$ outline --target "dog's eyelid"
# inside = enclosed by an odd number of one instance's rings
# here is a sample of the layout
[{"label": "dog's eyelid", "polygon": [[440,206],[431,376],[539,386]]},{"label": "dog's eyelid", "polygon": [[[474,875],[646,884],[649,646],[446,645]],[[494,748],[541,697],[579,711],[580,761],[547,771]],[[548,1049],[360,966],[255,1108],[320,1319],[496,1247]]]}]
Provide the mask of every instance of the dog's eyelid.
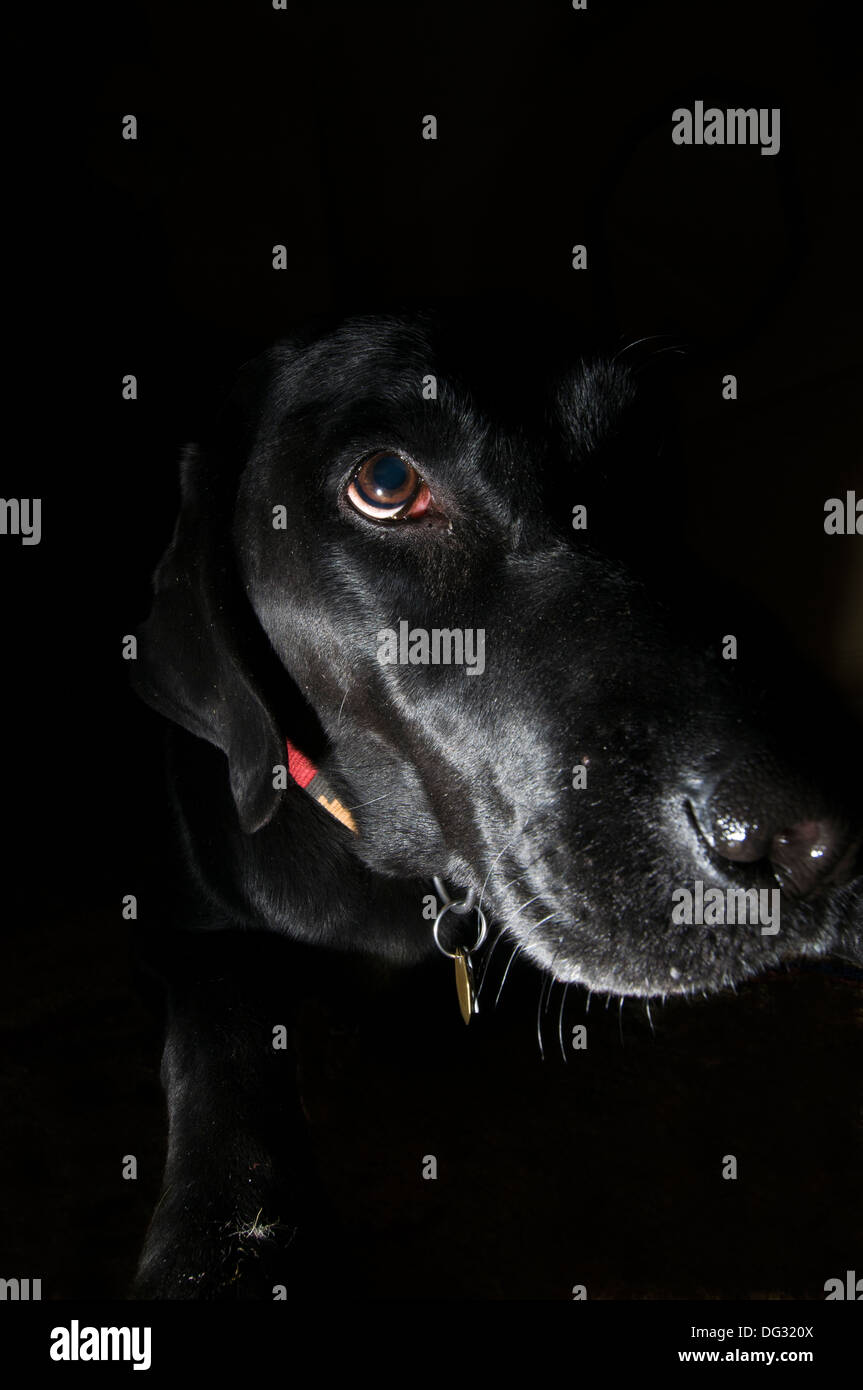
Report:
[{"label": "dog's eyelid", "polygon": [[371,446],[363,445],[350,450],[351,460],[341,469],[342,485],[346,487],[362,466],[377,456],[391,455],[398,456],[415,468],[421,476],[425,477],[425,464],[407,447],[398,442],[387,441]]}]

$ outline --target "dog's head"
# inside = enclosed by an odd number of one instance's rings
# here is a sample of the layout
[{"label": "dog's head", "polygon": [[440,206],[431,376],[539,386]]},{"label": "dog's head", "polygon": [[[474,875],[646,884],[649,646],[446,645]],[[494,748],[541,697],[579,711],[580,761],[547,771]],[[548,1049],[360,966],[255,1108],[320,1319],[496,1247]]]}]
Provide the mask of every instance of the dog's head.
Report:
[{"label": "dog's head", "polygon": [[[677,621],[636,574],[647,546],[662,546],[647,513],[657,464],[654,437],[626,356],[592,358],[535,335],[505,342],[486,325],[449,333],[430,317],[355,320],[278,346],[247,369],[212,444],[185,458],[181,520],[157,575],[155,607],[141,637],[136,683],[144,699],[227,755],[236,842],[226,854],[253,914],[294,935],[327,940],[326,906],[315,909],[315,894],[350,896],[351,884],[410,884],[411,926],[395,915],[350,943],[409,959],[430,948],[430,932],[420,918],[416,884],[437,875],[480,892],[489,915],[555,976],[607,991],[649,995],[717,987],[794,956],[859,952],[863,891],[859,816],[836,783],[834,752],[799,736],[812,720],[785,718],[793,692],[743,678],[723,628]],[[357,831],[342,826],[273,770],[286,762],[285,737],[310,749]],[[677,585],[696,584],[681,555]]]}]

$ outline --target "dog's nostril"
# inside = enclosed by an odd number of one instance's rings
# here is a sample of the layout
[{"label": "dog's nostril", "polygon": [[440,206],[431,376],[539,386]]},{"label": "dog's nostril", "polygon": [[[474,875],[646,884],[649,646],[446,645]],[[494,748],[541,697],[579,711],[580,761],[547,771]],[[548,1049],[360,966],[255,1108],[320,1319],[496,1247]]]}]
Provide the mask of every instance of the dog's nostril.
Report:
[{"label": "dog's nostril", "polygon": [[783,886],[800,896],[808,896],[822,883],[839,884],[849,881],[853,874],[859,845],[855,842],[850,842],[844,827],[837,822],[827,819],[813,819],[799,822],[775,834],[770,845],[769,858]]},{"label": "dog's nostril", "polygon": [[699,833],[716,854],[733,863],[753,863],[764,858],[768,851],[773,833],[758,816],[739,804],[735,806],[731,804],[731,798],[723,796],[715,794],[705,802],[691,797],[688,802],[689,812]]},{"label": "dog's nostril", "polygon": [[731,789],[720,787],[705,805],[690,801],[690,809],[700,834],[718,856],[733,864],[753,864],[759,861],[768,862],[783,889],[798,897],[810,897],[819,887],[847,883],[859,870],[860,838],[854,839],[843,821],[830,815],[790,817],[783,824],[776,815],[771,819],[746,807],[742,796],[733,797]]},{"label": "dog's nostril", "polygon": [[733,862],[752,863],[764,857],[771,840],[770,832],[758,820],[730,811],[722,810],[715,815],[708,838],[713,848],[723,857]]}]

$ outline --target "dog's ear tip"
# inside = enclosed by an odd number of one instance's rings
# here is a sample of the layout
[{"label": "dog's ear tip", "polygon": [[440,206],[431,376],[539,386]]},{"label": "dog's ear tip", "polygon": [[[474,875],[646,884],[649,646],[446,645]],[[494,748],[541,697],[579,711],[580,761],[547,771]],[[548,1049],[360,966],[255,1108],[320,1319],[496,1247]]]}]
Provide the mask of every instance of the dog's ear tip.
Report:
[{"label": "dog's ear tip", "polygon": [[190,502],[197,497],[210,472],[209,461],[209,451],[198,442],[190,441],[183,445],[180,452],[179,465],[180,488],[183,506],[188,507]]},{"label": "dog's ear tip", "polygon": [[247,835],[252,835],[261,830],[272,821],[279,803],[279,795],[275,789],[266,785],[250,787],[246,779],[236,775],[232,764],[230,776],[231,789],[241,829]]}]

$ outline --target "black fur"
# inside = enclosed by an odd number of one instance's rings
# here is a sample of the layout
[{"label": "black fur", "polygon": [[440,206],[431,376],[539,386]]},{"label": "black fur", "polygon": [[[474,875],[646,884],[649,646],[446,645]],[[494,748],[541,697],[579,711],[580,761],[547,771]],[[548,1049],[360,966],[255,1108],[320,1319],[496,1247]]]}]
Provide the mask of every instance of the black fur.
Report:
[{"label": "black fur", "polygon": [[[170,768],[183,853],[197,896],[183,925],[228,929],[204,967],[185,968],[189,939],[167,946],[175,977],[164,1071],[172,1122],[165,1197],[151,1227],[136,1288],[138,1296],[222,1296],[268,1290],[304,1222],[300,1193],[314,1186],[302,1155],[302,1117],[271,1046],[267,1011],[240,989],[242,966],[261,983],[260,941],[234,932],[260,929],[308,946],[369,953],[395,965],[418,963],[436,952],[420,906],[435,873],[457,888],[476,888],[491,922],[555,977],[614,994],[660,995],[718,989],[784,960],[835,953],[858,959],[863,902],[859,814],[841,783],[833,744],[806,747],[779,672],[771,689],[721,658],[722,631],[691,603],[680,620],[643,580],[653,568],[660,595],[695,584],[681,555],[656,552],[657,460],[649,390],[628,355],[585,355],[556,330],[505,335],[501,324],[461,321],[454,330],[430,315],[354,320],[281,344],[246,370],[211,440],[184,457],[182,509],[174,539],[157,572],[155,607],[140,636],[135,686],[142,697],[177,725]],[[381,525],[354,512],[344,495],[359,460],[381,447],[409,455],[428,482],[435,505],[422,520]],[[781,930],[671,925],[671,890],[700,880],[715,887],[782,887]],[[380,665],[376,634],[405,618],[412,627],[485,630],[486,671],[472,678],[459,666]],[[359,826],[356,838],[294,784],[274,790],[272,769],[286,762],[286,734],[315,760]],[[280,1252],[257,1286],[240,1258],[259,1210],[279,1212],[278,1228],[264,1233]],[[732,822],[745,830],[752,862],[732,862],[720,832]],[[588,530],[572,530],[571,510],[588,503]],[[806,854],[813,835],[825,848],[814,869]],[[575,766],[588,766],[587,788],[572,789]],[[423,399],[422,381],[436,376],[437,399]],[[273,528],[275,506],[287,507],[287,529]]]}]

